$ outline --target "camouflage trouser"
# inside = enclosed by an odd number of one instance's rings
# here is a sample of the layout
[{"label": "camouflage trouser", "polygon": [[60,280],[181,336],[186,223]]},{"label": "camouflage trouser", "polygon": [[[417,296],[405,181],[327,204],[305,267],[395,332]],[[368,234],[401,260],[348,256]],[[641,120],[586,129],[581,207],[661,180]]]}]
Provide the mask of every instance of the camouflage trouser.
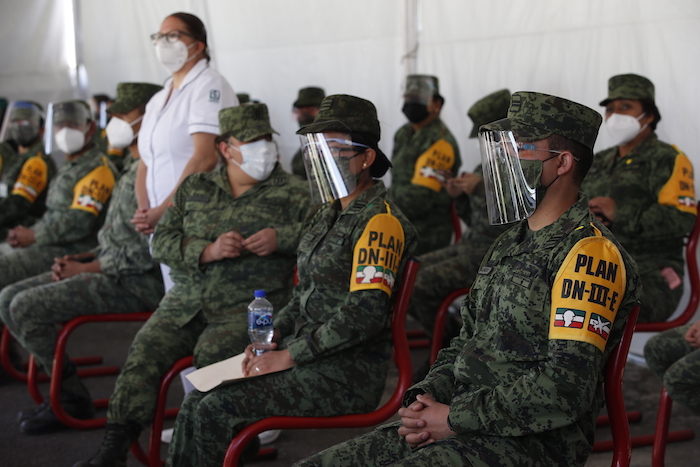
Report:
[{"label": "camouflage trouser", "polygon": [[3,289],[0,293],[0,316],[15,338],[33,355],[49,375],[51,371],[56,341],[56,324],[67,321],[78,316],[90,314],[123,313],[149,311],[141,299],[130,292],[109,276],[99,273],[82,273],[71,278],[56,282],[52,281],[50,272],[17,282]]},{"label": "camouflage trouser", "polygon": [[[74,254],[89,250],[83,246],[43,246],[32,245],[25,248],[14,249],[6,254],[0,254],[0,289],[21,280],[41,274],[49,270],[54,263],[54,258],[70,254]],[[7,247],[7,244],[0,244],[0,251]]]},{"label": "camouflage trouser", "polygon": [[327,378],[312,369],[312,364],[295,366],[288,370],[241,381],[204,393],[194,390],[188,394],[177,417],[173,438],[168,451],[167,466],[221,466],[229,443],[242,428],[254,422],[270,416],[329,416],[373,410],[376,406],[369,407],[364,398],[352,393],[352,385]]},{"label": "camouflage trouser", "polygon": [[638,322],[653,322],[666,321],[673,313],[681,299],[683,292],[683,286],[670,290],[666,281],[657,270],[652,272],[640,275],[642,287],[641,307]]},{"label": "camouflage trouser", "polygon": [[231,316],[229,321],[224,323],[208,323],[201,311],[184,326],[177,325],[170,316],[169,310],[161,305],[138,332],[130,348],[127,360],[117,380],[114,391],[110,399],[107,414],[109,422],[123,423],[132,422],[138,423],[142,428],[149,426],[153,418],[161,377],[180,359],[194,354],[194,365],[199,368],[225,359],[241,353],[250,341],[247,332],[247,315],[242,313]]},{"label": "camouflage trouser", "polygon": [[435,442],[413,450],[398,433],[399,421],[378,428],[364,435],[347,441],[327,449],[295,464],[298,467],[352,467],[407,466],[418,467],[489,466],[508,467],[513,466],[526,467],[559,466],[561,461],[553,461],[542,444],[535,441],[530,437],[502,437],[473,434],[460,436],[450,436]]},{"label": "camouflage trouser", "polygon": [[652,337],[645,345],[644,354],[649,368],[661,379],[669,394],[673,399],[691,410],[696,414],[700,416],[700,349],[691,347],[684,337],[691,325],[687,325],[669,330]]},{"label": "camouflage trouser", "polygon": [[419,256],[421,263],[412,294],[408,309],[408,313],[418,320],[428,335],[432,335],[436,313],[439,306],[443,299],[454,290],[466,287],[470,287],[476,276],[480,263],[489,247],[482,248],[474,247],[467,243],[460,243]]}]

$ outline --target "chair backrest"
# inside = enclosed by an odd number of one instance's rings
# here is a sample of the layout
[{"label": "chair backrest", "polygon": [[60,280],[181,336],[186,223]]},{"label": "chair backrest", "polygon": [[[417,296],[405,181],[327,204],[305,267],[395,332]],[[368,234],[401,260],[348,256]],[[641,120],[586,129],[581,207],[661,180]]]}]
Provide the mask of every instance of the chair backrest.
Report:
[{"label": "chair backrest", "polygon": [[628,467],[630,463],[632,446],[629,425],[622,392],[622,382],[628,354],[639,312],[640,306],[636,305],[630,313],[621,339],[612,352],[607,363],[605,379],[605,396],[613,441],[613,460],[611,466],[616,467]]},{"label": "chair backrest", "polygon": [[456,206],[456,202],[453,200],[451,204],[451,220],[453,229],[453,233],[454,237],[452,243],[452,244],[456,244],[460,241],[462,234],[462,227],[461,220],[457,212]]},{"label": "chair backrest", "polygon": [[[685,257],[686,264],[690,286],[690,296],[689,301],[684,311],[677,317],[671,321],[639,323],[636,330],[639,332],[660,332],[686,324],[695,314],[700,303],[700,275],[698,270],[697,253],[697,248],[700,235],[700,215],[697,215],[694,226],[690,233],[686,244]],[[700,209],[700,203],[697,203],[698,209]]]},{"label": "chair backrest", "polygon": [[229,446],[223,465],[231,467],[238,465],[238,460],[244,449],[253,438],[264,431],[275,429],[332,428],[340,428],[373,426],[386,420],[397,412],[400,406],[405,392],[411,386],[413,371],[410,353],[405,328],[405,318],[415,279],[420,262],[415,258],[410,258],[407,262],[399,289],[394,304],[391,324],[394,353],[394,358],[399,374],[398,383],[391,398],[383,405],[374,411],[368,413],[336,416],[330,417],[303,417],[279,416],[266,418],[246,427],[238,433]]},{"label": "chair backrest", "polygon": [[441,303],[437,310],[434,329],[431,343],[430,362],[431,366],[436,361],[438,354],[442,347],[443,340],[446,322],[450,306],[460,297],[469,294],[470,288],[468,287],[464,287],[456,290],[450,293]]}]

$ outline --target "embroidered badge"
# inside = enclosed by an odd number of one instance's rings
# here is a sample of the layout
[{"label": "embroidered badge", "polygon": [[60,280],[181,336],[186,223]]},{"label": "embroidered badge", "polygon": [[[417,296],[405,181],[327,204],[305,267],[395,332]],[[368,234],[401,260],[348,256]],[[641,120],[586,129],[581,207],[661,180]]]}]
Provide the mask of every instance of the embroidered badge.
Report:
[{"label": "embroidered badge", "polygon": [[209,101],[212,102],[219,102],[220,98],[220,91],[216,90],[210,90],[209,97]]},{"label": "embroidered badge", "polygon": [[411,183],[429,188],[437,192],[441,191],[444,178],[439,171],[451,171],[455,161],[454,148],[444,138],[437,141],[421,155],[418,158],[415,166],[414,173]]},{"label": "embroidered badge", "polygon": [[17,179],[13,187],[12,194],[21,196],[33,203],[44,190],[48,183],[47,165],[40,154],[30,158],[25,162]]}]

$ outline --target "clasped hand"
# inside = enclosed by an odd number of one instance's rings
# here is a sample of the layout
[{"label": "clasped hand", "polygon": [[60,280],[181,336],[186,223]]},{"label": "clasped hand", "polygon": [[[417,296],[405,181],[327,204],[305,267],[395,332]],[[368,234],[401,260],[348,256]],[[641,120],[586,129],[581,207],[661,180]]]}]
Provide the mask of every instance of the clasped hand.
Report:
[{"label": "clasped hand", "polygon": [[398,414],[401,418],[402,426],[398,430],[399,435],[405,437],[407,443],[413,448],[434,442],[445,437],[456,433],[450,429],[447,421],[450,409],[448,405],[437,402],[430,394],[426,393],[417,396],[416,400],[407,407],[399,409]]},{"label": "clasped hand", "polygon": [[20,248],[29,246],[36,242],[35,235],[32,229],[27,228],[23,226],[19,225],[9,231],[6,240],[9,245],[14,248]]},{"label": "clasped hand", "polygon": [[226,258],[235,258],[241,255],[244,248],[259,256],[266,256],[277,250],[277,240],[275,228],[265,228],[245,239],[239,232],[231,231],[221,234],[216,241],[208,245],[201,254],[200,263],[206,263],[215,261],[219,261]]}]

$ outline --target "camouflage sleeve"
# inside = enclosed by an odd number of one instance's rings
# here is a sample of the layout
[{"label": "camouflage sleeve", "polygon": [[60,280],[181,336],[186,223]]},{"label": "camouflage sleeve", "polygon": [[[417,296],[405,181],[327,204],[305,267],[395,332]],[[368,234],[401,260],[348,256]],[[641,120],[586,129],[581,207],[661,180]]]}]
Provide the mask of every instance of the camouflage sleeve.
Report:
[{"label": "camouflage sleeve", "polygon": [[613,196],[617,202],[612,230],[616,233],[638,239],[663,241],[669,239],[674,239],[685,234],[691,230],[695,221],[695,197],[692,165],[687,157],[680,152],[673,158],[658,158],[657,166],[650,176],[650,185],[655,192],[656,199],[654,203],[639,203],[633,192],[623,193],[619,196]]},{"label": "camouflage sleeve", "polygon": [[43,218],[31,227],[34,233],[37,245],[60,244],[64,244],[74,242],[85,238],[95,230],[95,224],[99,221],[99,217],[90,212],[76,209],[68,209],[63,211],[47,213],[42,217]]},{"label": "camouflage sleeve", "polygon": [[463,220],[468,224],[472,223],[471,222],[471,214],[472,212],[470,196],[465,193],[461,193],[458,197],[454,199],[455,207],[458,217]]},{"label": "camouflage sleeve", "polygon": [[176,192],[171,205],[167,209],[158,223],[151,243],[153,259],[169,266],[174,269],[183,270],[200,270],[199,259],[204,249],[212,242],[206,239],[190,236],[186,236],[183,230],[184,210],[185,201],[192,183],[198,174],[194,174],[183,181],[181,185]]},{"label": "camouflage sleeve", "polygon": [[291,256],[295,256],[304,228],[306,216],[308,212],[310,204],[310,197],[307,189],[294,190],[294,195],[290,198],[288,203],[284,208],[290,212],[290,218],[294,218],[295,222],[284,225],[273,225],[277,235],[277,249],[280,253]]},{"label": "camouflage sleeve", "polygon": [[149,250],[148,237],[140,234],[134,230],[135,235],[129,239],[125,238],[123,243],[117,248],[106,249],[101,252],[98,259],[103,273],[116,277],[127,275],[132,275],[145,273],[154,268],[156,264],[153,259]]},{"label": "camouflage sleeve", "polygon": [[299,315],[299,302],[300,304],[299,287],[293,287],[292,299],[274,316],[274,328],[279,331],[282,338],[293,334],[294,330],[296,317]]}]

